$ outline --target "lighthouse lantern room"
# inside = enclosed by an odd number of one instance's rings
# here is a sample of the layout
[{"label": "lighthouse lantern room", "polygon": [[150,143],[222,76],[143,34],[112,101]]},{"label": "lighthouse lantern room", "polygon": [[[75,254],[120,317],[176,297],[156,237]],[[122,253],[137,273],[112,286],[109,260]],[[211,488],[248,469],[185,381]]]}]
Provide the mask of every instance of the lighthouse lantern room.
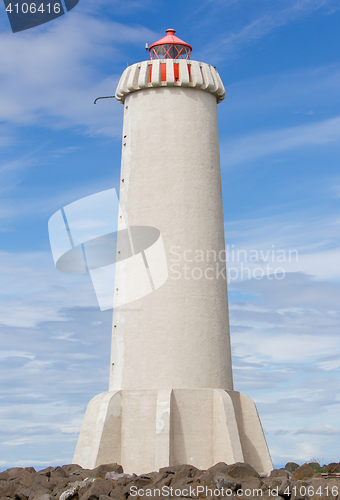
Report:
[{"label": "lighthouse lantern room", "polygon": [[175,35],[176,30],[172,29],[167,29],[166,31],[167,35],[151,45],[149,48],[150,54],[150,59],[190,59],[190,54],[192,50],[191,46],[177,37]]}]

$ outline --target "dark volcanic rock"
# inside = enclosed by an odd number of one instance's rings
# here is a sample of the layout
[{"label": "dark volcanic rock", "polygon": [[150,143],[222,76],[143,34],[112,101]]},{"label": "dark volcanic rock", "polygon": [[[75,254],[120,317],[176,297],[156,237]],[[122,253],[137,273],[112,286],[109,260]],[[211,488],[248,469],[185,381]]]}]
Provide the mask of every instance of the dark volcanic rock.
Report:
[{"label": "dark volcanic rock", "polygon": [[8,469],[5,471],[8,475],[8,480],[10,480],[18,478],[24,470],[24,468],[20,467],[17,467]]},{"label": "dark volcanic rock", "polygon": [[82,500],[86,500],[98,498],[102,495],[109,496],[109,493],[113,490],[114,484],[113,486],[113,481],[109,480],[106,480],[98,478],[95,481],[89,489],[83,495],[79,497]]},{"label": "dark volcanic rock", "polygon": [[9,473],[6,471],[4,471],[0,473],[0,481],[7,481],[9,478]]},{"label": "dark volcanic rock", "polygon": [[232,477],[236,478],[245,479],[250,476],[259,478],[260,476],[252,466],[248,464],[237,462],[237,463],[230,466],[228,474]]},{"label": "dark volcanic rock", "polygon": [[40,475],[47,476],[45,477],[50,477],[52,470],[53,472],[55,468],[50,466],[46,468],[39,471],[38,472],[37,474]]},{"label": "dark volcanic rock", "polygon": [[17,488],[21,487],[21,483],[17,480],[13,480],[11,481],[1,482],[0,485],[0,496],[3,497],[7,497],[14,498],[15,493]]},{"label": "dark volcanic rock", "polygon": [[213,473],[220,472],[218,473],[228,474],[231,465],[229,465],[224,462],[220,462],[216,464],[208,469],[209,472]]},{"label": "dark volcanic rock", "polygon": [[114,463],[113,464],[101,465],[96,468],[92,470],[88,470],[88,477],[93,477],[97,478],[101,477],[103,480],[105,477],[106,473],[111,472],[116,472],[120,474],[124,472],[122,466],[118,464]]},{"label": "dark volcanic rock", "polygon": [[172,474],[174,480],[178,481],[184,478],[192,478],[196,476],[201,473],[201,471],[195,467],[191,465],[187,465],[183,465],[173,466],[169,467],[161,468],[159,472],[163,472],[168,474]]},{"label": "dark volcanic rock", "polygon": [[313,477],[316,473],[315,473],[314,469],[307,464],[306,463],[296,469],[292,477],[292,481],[297,481],[302,479],[309,478]]},{"label": "dark volcanic rock", "polygon": [[[61,467],[50,467],[38,472],[31,468],[14,467],[0,474],[0,500],[128,500],[152,498],[156,500],[162,497],[162,487],[172,488],[172,496],[178,500],[202,498],[219,499],[225,498],[251,500],[257,500],[261,497],[266,500],[340,500],[340,481],[335,478],[325,478],[315,472],[316,464],[305,464],[300,467],[293,463],[287,463],[287,469],[274,469],[268,478],[261,477],[250,465],[241,463],[231,464],[221,462],[206,470],[200,470],[191,465],[181,465],[162,468],[158,471],[137,475],[124,474],[121,466],[117,464],[102,465],[94,469],[85,469],[75,464],[65,465]],[[133,494],[131,488],[149,492],[142,494]],[[222,490],[226,493],[215,496]],[[330,466],[324,466],[324,470],[329,470]],[[288,469],[294,470],[293,477]],[[331,464],[333,468],[337,464]],[[199,486],[200,492],[196,492]]]},{"label": "dark volcanic rock", "polygon": [[285,465],[285,469],[290,472],[292,473],[296,471],[295,470],[300,466],[297,463],[293,462],[289,462]]},{"label": "dark volcanic rock", "polygon": [[273,469],[271,472],[270,476],[271,478],[276,477],[282,477],[287,478],[289,477],[289,473],[286,469],[280,468],[282,469]]}]

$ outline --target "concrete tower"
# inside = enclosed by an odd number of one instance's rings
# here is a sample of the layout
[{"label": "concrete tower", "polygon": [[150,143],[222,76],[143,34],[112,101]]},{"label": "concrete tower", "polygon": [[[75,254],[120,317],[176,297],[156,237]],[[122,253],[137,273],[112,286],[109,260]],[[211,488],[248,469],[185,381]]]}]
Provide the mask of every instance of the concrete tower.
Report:
[{"label": "concrete tower", "polygon": [[[149,47],[151,59],[130,66],[124,71],[116,91],[116,97],[124,106],[124,115],[119,218],[118,226],[117,263],[124,254],[137,254],[138,238],[136,227],[159,231],[166,252],[167,274],[148,265],[162,258],[146,250],[147,243],[138,250],[143,257],[153,293],[137,293],[138,299],[128,305],[122,298],[141,286],[132,268],[122,265],[115,279],[116,299],[113,317],[111,368],[109,391],[95,397],[88,405],[73,462],[89,468],[112,462],[122,463],[125,471],[139,473],[186,462],[204,470],[219,461],[251,463],[258,472],[268,473],[273,467],[255,404],[250,398],[233,390],[225,261],[225,249],[217,114],[217,104],[225,98],[225,89],[217,71],[208,64],[190,60],[191,46],[181,40],[169,29],[166,36]],[[130,228],[129,238],[123,239],[124,228]]]}]

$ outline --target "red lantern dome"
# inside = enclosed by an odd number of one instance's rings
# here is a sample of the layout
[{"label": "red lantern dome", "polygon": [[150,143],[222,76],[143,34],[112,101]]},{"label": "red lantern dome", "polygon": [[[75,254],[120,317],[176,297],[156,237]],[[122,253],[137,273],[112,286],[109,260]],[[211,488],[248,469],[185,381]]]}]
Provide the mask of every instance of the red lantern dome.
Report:
[{"label": "red lantern dome", "polygon": [[149,48],[150,54],[150,59],[190,59],[190,54],[192,50],[191,46],[177,37],[175,35],[176,30],[172,29],[167,29],[166,31],[167,35],[151,45]]}]

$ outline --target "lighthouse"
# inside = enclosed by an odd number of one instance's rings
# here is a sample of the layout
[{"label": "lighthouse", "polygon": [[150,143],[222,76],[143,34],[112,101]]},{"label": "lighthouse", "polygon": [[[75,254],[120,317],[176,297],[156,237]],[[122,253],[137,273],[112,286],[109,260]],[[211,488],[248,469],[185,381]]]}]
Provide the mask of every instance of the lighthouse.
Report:
[{"label": "lighthouse", "polygon": [[[234,390],[233,384],[229,324],[224,229],[219,149],[217,106],[225,97],[225,90],[217,70],[208,64],[190,59],[192,47],[177,37],[174,30],[168,28],[166,36],[150,46],[150,60],[137,63],[126,68],[117,86],[116,97],[124,106],[124,114],[117,245],[117,270],[115,284],[109,390],[93,398],[87,408],[73,461],[87,468],[114,462],[122,464],[126,473],[141,473],[171,465],[190,464],[205,470],[218,462],[247,462],[260,473],[269,474],[273,466],[255,404],[250,398]],[[144,283],[137,268],[129,265],[125,255],[134,255],[140,260],[149,288],[143,293]],[[158,232],[161,245],[148,246],[154,230]],[[136,301],[123,300],[135,292]]]}]

